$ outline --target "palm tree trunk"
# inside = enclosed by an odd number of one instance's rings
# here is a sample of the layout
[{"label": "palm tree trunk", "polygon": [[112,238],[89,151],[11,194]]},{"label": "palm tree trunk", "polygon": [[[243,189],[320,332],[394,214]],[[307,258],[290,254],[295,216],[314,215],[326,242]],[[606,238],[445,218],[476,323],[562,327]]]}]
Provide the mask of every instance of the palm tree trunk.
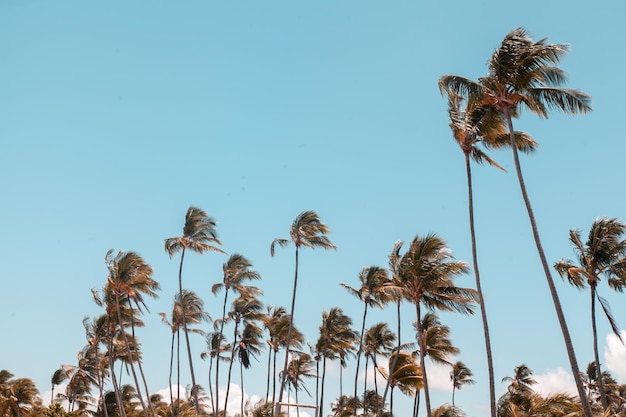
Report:
[{"label": "palm tree trunk", "polygon": [[[357,398],[357,393],[358,377],[360,365],[360,360],[363,349],[363,337],[365,329],[366,316],[367,312],[368,304],[366,301],[365,304],[364,311],[362,321],[362,327],[360,335],[359,348],[358,347],[357,358],[355,375],[354,390],[354,397]],[[354,407],[354,417],[358,416],[357,415],[357,409],[358,408]],[[366,372],[367,374],[367,367]]]},{"label": "palm tree trunk", "polygon": [[[133,356],[133,352],[131,352],[130,346],[127,335],[124,329],[123,324],[119,299],[119,294],[118,290],[115,290],[115,297],[118,320],[120,331],[123,337],[124,342],[128,356],[128,360],[133,378],[137,392],[137,398],[139,399],[142,410],[145,417],[148,417],[148,415],[139,384],[134,365]],[[132,306],[130,313],[132,318]]]},{"label": "palm tree trunk", "polygon": [[268,343],[270,347],[268,351],[267,375],[266,387],[266,391],[265,402],[267,402],[269,397],[270,382],[271,374],[271,365],[273,349],[273,342],[269,341]]},{"label": "palm tree trunk", "polygon": [[318,406],[319,412],[318,417],[322,417],[323,415],[323,407],[325,382],[326,364],[326,357],[323,358],[322,372],[321,389],[319,407]]},{"label": "palm tree trunk", "polygon": [[175,334],[176,333],[172,332],[171,345],[170,361],[169,374],[169,379],[168,377],[169,384],[170,400],[170,404],[172,411],[172,415],[174,415],[174,402],[173,395],[172,382],[173,364],[174,350]]},{"label": "palm tree trunk", "polygon": [[[137,363],[140,375],[141,376],[148,404],[148,408],[152,416],[156,417],[156,413],[153,406],[152,402],[150,400],[151,397],[149,391],[146,378],[143,369],[141,358],[138,358]],[[134,314],[132,314],[132,309],[130,297],[128,300],[129,306],[131,309],[131,330],[133,338],[135,337],[135,329]],[[135,299],[135,304],[137,307],[138,312],[139,310],[139,303]]]},{"label": "palm tree trunk", "polygon": [[[398,340],[398,344],[396,350],[396,354],[393,361],[390,365],[389,370],[395,368],[397,360],[398,360],[401,347],[401,313],[400,309],[401,301],[402,300],[398,299],[397,304],[397,324]],[[385,389],[383,395],[383,404],[386,399],[387,395],[390,385],[390,378],[387,378]]]},{"label": "palm tree trunk", "polygon": [[599,392],[603,409],[604,410],[608,410],[608,404],[604,387],[602,372],[600,366],[597,338],[596,316],[595,313],[596,287],[593,284],[590,286],[591,290],[591,314],[594,348],[594,356],[596,367],[596,372],[598,384]]},{"label": "palm tree trunk", "polygon": [[427,417],[431,417],[431,409],[429,392],[427,375],[425,363],[426,349],[425,343],[423,335],[423,330],[421,324],[421,319],[420,304],[419,300],[414,300],[416,308],[416,326],[418,341],[420,351],[419,355],[420,357],[420,364],[422,375],[423,386],[425,395],[425,404],[427,413]]},{"label": "palm tree trunk", "polygon": [[473,192],[470,160],[468,152],[464,152],[466,166],[468,190],[468,201],[472,256],[473,266],[482,320],[486,351],[488,369],[490,401],[491,417],[496,417],[496,407],[495,384],[492,353],[486,309],[484,299],[484,295],[482,291],[477,256],[477,250],[474,219],[473,196]]},{"label": "palm tree trunk", "polygon": [[234,328],[234,334],[233,347],[231,352],[231,356],[229,365],[227,381],[227,385],[224,404],[224,414],[226,417],[227,404],[229,395],[231,378],[232,370],[233,363],[235,358],[237,341],[237,335],[238,323],[236,320]]},{"label": "palm tree trunk", "polygon": [[243,365],[240,361],[240,373],[241,393],[241,401],[240,405],[241,411],[241,416],[243,417],[244,415],[244,382],[243,369]]},{"label": "palm tree trunk", "polygon": [[[193,367],[193,362],[190,344],[188,330],[187,332],[186,309],[183,304],[182,309],[182,316],[183,326],[187,349],[189,365],[190,369],[190,373],[192,381],[192,389],[194,397],[194,403],[197,415],[200,415],[201,413],[200,407],[198,399],[198,393],[194,370]],[[184,246],[181,253],[181,258],[179,270],[179,291],[181,303],[183,303],[182,284],[182,271],[185,252]]]},{"label": "palm tree trunk", "polygon": [[[316,358],[316,381],[315,400],[315,404],[319,406],[319,386],[320,382],[319,369],[319,358]],[[320,407],[316,407],[315,416],[316,417],[320,417],[319,408]],[[274,416],[277,417],[279,416]]]},{"label": "palm tree trunk", "polygon": [[272,380],[273,378],[272,385],[273,383],[272,392],[272,401],[276,402],[276,395],[275,397],[276,387],[276,362],[277,352],[278,351],[274,350],[273,361],[273,375]]},{"label": "palm tree trunk", "polygon": [[544,271],[563,336],[573,375],[582,405],[585,417],[592,417],[590,405],[585,392],[570,335],[554,282],[545,255],[541,242],[538,229],[532,207],[526,189],[520,165],[515,139],[511,115],[509,109],[505,107],[504,112],[508,124],[510,140],[510,145],[513,151],[514,161],[517,175],[524,202],[526,207],[538,253]]},{"label": "palm tree trunk", "polygon": [[455,404],[455,391],[456,387],[453,383],[452,399],[452,405],[454,408]]},{"label": "palm tree trunk", "polygon": [[223,334],[224,323],[226,315],[226,309],[229,287],[226,285],[223,306],[223,311],[222,318],[220,326],[219,340],[218,345],[218,351],[216,365],[216,377],[215,386],[216,384],[215,399],[216,397],[214,415],[218,417],[219,407],[219,366],[220,362],[219,357],[219,353],[221,349],[221,346]]},{"label": "palm tree trunk", "polygon": [[[211,353],[209,363],[208,379],[209,393],[211,400],[211,410],[213,410],[215,417],[215,400],[213,392],[212,383],[212,376],[211,378],[213,366],[214,357]],[[219,348],[221,345],[221,341],[219,341],[217,355],[218,361],[219,359]]]},{"label": "palm tree trunk", "polygon": [[[115,354],[113,344],[113,340],[114,332],[110,330],[109,335],[108,341],[107,341],[111,379],[114,389],[114,393],[116,401],[117,406],[121,417],[127,417],[123,406],[115,372],[114,366],[115,358]],[[110,314],[107,314],[108,318],[107,321],[107,325],[110,329]]]},{"label": "palm tree trunk", "polygon": [[295,303],[297,287],[298,273],[298,264],[299,256],[298,245],[296,245],[295,254],[295,265],[294,282],[292,296],[290,318],[288,332],[286,342],[286,348],[283,371],[283,375],[281,379],[281,386],[280,386],[278,402],[276,403],[275,412],[275,416],[278,417],[280,410],[280,404],[282,401],[284,389],[285,381],[287,373],[288,361],[293,325]]}]

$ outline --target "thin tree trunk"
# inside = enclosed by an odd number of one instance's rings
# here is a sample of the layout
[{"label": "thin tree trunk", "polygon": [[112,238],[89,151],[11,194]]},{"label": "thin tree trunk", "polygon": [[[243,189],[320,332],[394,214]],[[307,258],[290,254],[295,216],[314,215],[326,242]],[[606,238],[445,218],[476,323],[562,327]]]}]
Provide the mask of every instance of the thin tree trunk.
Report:
[{"label": "thin tree trunk", "polygon": [[220,326],[219,340],[218,349],[218,358],[216,364],[216,382],[215,380],[216,389],[215,393],[216,397],[214,415],[217,417],[219,412],[219,366],[220,362],[219,357],[219,353],[221,349],[222,339],[223,335],[223,331],[226,314],[227,296],[228,298],[229,287],[225,285],[225,292],[223,305],[223,309],[222,320]]},{"label": "thin tree trunk", "polygon": [[[398,360],[401,347],[401,314],[400,307],[401,303],[400,298],[397,302],[397,318],[398,344],[396,350],[396,354],[393,361],[390,365],[389,371],[391,375],[391,369],[395,368],[397,360]],[[385,389],[383,395],[383,404],[385,402],[390,385],[390,378],[387,378]]]},{"label": "thin tree trunk", "polygon": [[427,417],[431,417],[431,407],[426,368],[425,364],[426,348],[423,336],[423,330],[421,324],[421,320],[420,303],[418,299],[414,300],[416,311],[416,317],[417,321],[416,324],[418,341],[420,352],[420,366],[421,368],[423,385],[425,397],[425,404],[427,413]]},{"label": "thin tree trunk", "polygon": [[[356,370],[355,374],[354,389],[354,397],[357,398],[357,393],[358,379],[360,364],[360,360],[363,349],[363,337],[365,329],[365,324],[367,312],[368,304],[366,301],[365,304],[364,311],[362,321],[362,327],[360,336],[359,347],[357,354]],[[357,415],[357,409],[358,408],[354,407],[354,417],[358,416]],[[366,372],[367,374],[367,367]]]},{"label": "thin tree trunk", "polygon": [[267,403],[269,396],[270,383],[271,373],[271,364],[273,349],[273,342],[271,341],[268,343],[270,347],[268,351],[267,375],[265,403],[266,402]]},{"label": "thin tree trunk", "polygon": [[[126,415],[122,402],[115,372],[114,368],[115,356],[113,345],[113,334],[109,334],[109,339],[107,345],[108,345],[109,363],[111,375],[111,379],[114,389],[114,393],[116,400],[116,404],[120,413],[120,417],[126,417]],[[111,320],[110,319],[110,314],[108,314],[109,319],[108,317],[107,321]],[[108,323],[109,328],[111,323]]]},{"label": "thin tree trunk", "polygon": [[[208,379],[209,393],[211,400],[211,410],[215,411],[215,400],[213,392],[212,383],[212,372],[214,357],[212,353],[211,352],[209,363]],[[218,343],[217,360],[219,360],[219,350],[221,346],[221,341],[218,340]],[[215,414],[213,415],[216,416]]]},{"label": "thin tree trunk", "polygon": [[[319,369],[319,359],[316,359],[316,385],[315,400],[315,404],[319,406],[319,386],[320,382]],[[320,417],[319,408],[320,407],[316,407],[315,416],[316,417]]]},{"label": "thin tree trunk", "polygon": [[603,377],[600,365],[597,337],[596,317],[595,312],[596,289],[595,285],[591,285],[591,314],[594,348],[594,356],[596,367],[596,372],[598,383],[599,392],[603,409],[604,410],[608,410],[608,403],[605,392],[604,387]]},{"label": "thin tree trunk", "polygon": [[174,415],[175,414],[173,394],[172,383],[173,364],[174,350],[175,334],[176,333],[172,332],[171,347],[170,359],[169,376],[168,380],[169,382],[170,401],[170,405],[172,410],[172,415]]},{"label": "thin tree trunk", "polygon": [[475,277],[476,287],[479,298],[479,302],[481,314],[486,351],[488,369],[490,401],[491,417],[496,417],[496,405],[495,384],[492,354],[489,329],[484,297],[481,286],[477,255],[477,248],[475,230],[473,199],[473,193],[471,169],[469,153],[464,152],[467,175],[469,216],[473,266]]},{"label": "thin tree trunk", "polygon": [[183,247],[181,255],[181,260],[179,270],[179,290],[180,298],[182,306],[182,316],[183,326],[187,349],[190,371],[192,382],[192,390],[194,398],[194,404],[196,411],[197,415],[200,415],[201,413],[200,407],[198,399],[198,393],[194,370],[193,367],[193,362],[189,338],[188,329],[187,331],[186,309],[184,304],[182,289],[182,273],[183,263],[185,252],[185,248]]},{"label": "thin tree trunk", "polygon": [[323,360],[322,372],[321,389],[319,407],[319,417],[323,417],[323,409],[324,393],[325,383],[326,363],[326,357],[324,357]]},{"label": "thin tree trunk", "polygon": [[[133,354],[131,351],[130,346],[126,332],[125,333],[122,320],[121,309],[119,299],[119,294],[118,290],[115,290],[115,297],[118,320],[118,322],[120,329],[125,345],[128,356],[128,360],[135,385],[137,392],[137,397],[139,400],[144,416],[148,417],[148,415],[139,384],[134,365],[133,360]],[[130,313],[132,317],[132,307]]]},{"label": "thin tree trunk", "polygon": [[515,167],[522,194],[530,222],[539,257],[544,271],[563,336],[573,375],[577,388],[585,416],[586,417],[592,417],[592,414],[589,402],[585,392],[569,331],[554,282],[545,255],[541,242],[538,229],[532,207],[526,189],[520,165],[515,139],[511,115],[509,109],[505,107],[504,111],[508,124],[511,147],[513,151]]},{"label": "thin tree trunk", "polygon": [[457,386],[453,385],[452,398],[452,404],[454,408],[455,405],[455,391],[456,387]]},{"label": "thin tree trunk", "polygon": [[243,365],[240,361],[240,373],[241,393],[241,405],[240,403],[241,409],[241,416],[243,417],[244,415],[244,382],[243,369]]},{"label": "thin tree trunk", "polygon": [[276,402],[276,398],[275,394],[276,390],[276,363],[277,351],[274,351],[273,362],[273,378],[272,385],[273,383],[272,392],[272,401],[275,402]]},{"label": "thin tree trunk", "polygon": [[[145,394],[147,399],[148,407],[152,416],[157,417],[152,403],[150,399],[151,398],[148,387],[147,382],[143,368],[141,358],[138,358],[137,365],[138,363],[139,372],[141,376],[143,384],[145,390]],[[133,338],[135,337],[135,331],[134,316],[132,313],[132,308],[129,298],[129,306],[131,309],[131,330]],[[137,306],[137,310],[140,311],[139,307],[139,303],[135,299],[135,305]]]},{"label": "thin tree trunk", "polygon": [[290,348],[293,325],[295,303],[297,287],[298,273],[298,269],[299,249],[296,244],[295,255],[295,266],[294,281],[292,297],[290,317],[289,325],[286,343],[286,348],[283,371],[283,375],[281,379],[281,384],[279,394],[279,398],[275,408],[275,416],[278,417],[280,413],[280,404],[282,401],[285,382],[287,372],[289,352]]},{"label": "thin tree trunk", "polygon": [[235,359],[236,348],[237,342],[237,335],[238,323],[236,320],[234,328],[234,336],[233,347],[231,353],[231,357],[229,365],[227,381],[227,385],[225,397],[224,408],[224,413],[226,417],[227,404],[229,395],[231,378],[232,370],[233,363]]}]

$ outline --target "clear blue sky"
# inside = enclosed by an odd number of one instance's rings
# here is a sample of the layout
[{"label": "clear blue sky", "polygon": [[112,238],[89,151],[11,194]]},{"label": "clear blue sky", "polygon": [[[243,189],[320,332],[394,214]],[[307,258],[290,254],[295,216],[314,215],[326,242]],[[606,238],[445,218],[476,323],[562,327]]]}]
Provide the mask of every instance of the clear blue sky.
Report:
[{"label": "clear blue sky", "polygon": [[[151,391],[167,387],[170,332],[156,313],[169,312],[177,285],[178,256],[170,260],[163,248],[163,239],[181,234],[187,207],[197,205],[216,219],[224,251],[244,254],[261,274],[265,304],[288,306],[293,274],[293,246],[270,257],[269,246],[275,237],[287,237],[290,224],[302,210],[315,210],[330,227],[337,252],[303,251],[295,323],[314,344],[323,311],[339,305],[360,324],[361,305],[338,286],[341,281],[356,286],[359,270],[365,265],[385,265],[394,242],[434,231],[446,240],[458,259],[470,261],[464,164],[449,131],[445,102],[436,87],[439,76],[450,73],[476,79],[487,71],[485,63],[507,32],[522,25],[535,37],[572,45],[561,66],[569,73],[569,86],[591,94],[594,112],[584,117],[554,115],[546,121],[526,112],[514,126],[531,134],[541,145],[536,155],[521,160],[549,262],[574,256],[567,238],[569,228],[587,229],[598,215],[626,219],[626,195],[623,191],[622,91],[614,80],[626,71],[624,2],[606,1],[592,14],[586,2],[544,1],[419,2],[415,1],[258,1],[110,2],[0,0],[0,184],[3,196],[0,211],[0,333],[0,368],[34,379],[43,393],[49,390],[50,375],[62,364],[72,364],[85,342],[82,318],[102,313],[92,300],[90,289],[103,287],[107,275],[103,256],[111,248],[137,251],[151,264],[162,287],[159,300],[149,300],[150,313],[140,334]],[[570,368],[513,171],[512,157],[506,152],[492,155],[510,174],[485,167],[474,169],[476,216],[480,263],[492,333],[497,382],[524,362],[552,389]],[[472,415],[482,415],[489,401],[480,318],[442,315],[463,360],[474,372],[477,384],[459,391],[456,402]],[[555,275],[581,368],[592,359],[588,295],[565,285]],[[220,315],[220,300],[209,292],[212,284],[221,280],[225,255],[188,256],[183,276],[185,286],[201,295],[214,319]],[[264,394],[265,354],[245,380],[248,394]],[[602,289],[619,324],[626,327],[625,296]],[[450,401],[450,387],[433,390],[433,406]],[[622,363],[612,373],[626,384],[626,353],[622,350]],[[371,313],[369,323],[394,319],[393,311]],[[206,387],[207,362],[196,361],[199,382]],[[602,352],[607,349],[608,324],[599,319]],[[395,411],[404,416],[409,405],[396,395]],[[203,339],[193,338],[196,357],[205,347]],[[338,389],[329,383],[326,398],[335,399]],[[473,286],[472,275],[459,279],[458,285]],[[441,370],[441,385],[447,383],[447,370]],[[343,388],[351,393],[352,375]],[[405,323],[413,318],[407,305]]]}]

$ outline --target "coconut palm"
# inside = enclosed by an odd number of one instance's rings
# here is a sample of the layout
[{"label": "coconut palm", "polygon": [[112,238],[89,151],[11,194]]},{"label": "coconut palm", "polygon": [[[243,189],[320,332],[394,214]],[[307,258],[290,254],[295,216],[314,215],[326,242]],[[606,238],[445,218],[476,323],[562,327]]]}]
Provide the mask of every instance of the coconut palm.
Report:
[{"label": "coconut palm", "polygon": [[226,353],[231,351],[232,347],[231,345],[226,343],[225,337],[218,331],[207,333],[206,338],[206,342],[208,350],[201,353],[201,359],[205,360],[209,356],[209,369],[208,374],[209,392],[212,405],[212,409],[215,415],[217,415],[215,409],[216,402],[212,387],[213,362],[221,361],[228,362],[230,361],[230,357]]},{"label": "coconut palm", "polygon": [[[356,289],[344,283],[340,284],[351,294],[364,303],[364,307],[360,337],[356,359],[356,365],[354,387],[354,397],[357,398],[357,387],[360,364],[360,360],[363,349],[363,341],[368,307],[373,307],[382,308],[386,303],[392,299],[391,295],[385,291],[385,285],[389,280],[387,271],[383,268],[376,266],[364,267],[359,274],[360,288]],[[354,413],[355,417],[357,411],[355,407]]]},{"label": "coconut palm", "polygon": [[342,308],[335,307],[326,312],[325,310],[322,315],[322,323],[319,327],[319,337],[315,349],[320,355],[322,359],[322,370],[321,385],[318,416],[323,416],[324,387],[325,381],[327,360],[341,359],[354,349],[357,338],[357,334],[351,327],[352,323],[352,319],[348,316],[344,314]]},{"label": "coconut palm", "polygon": [[428,417],[431,417],[431,409],[425,360],[427,349],[421,324],[422,320],[422,307],[432,311],[437,310],[457,312],[464,314],[473,314],[473,303],[477,300],[476,290],[454,286],[454,279],[460,275],[469,272],[466,263],[457,261],[453,257],[444,240],[434,234],[429,234],[425,236],[416,235],[406,252],[400,259],[399,272],[399,283],[394,283],[397,291],[401,291],[404,297],[415,306],[417,336],[420,355],[420,366],[422,373],[427,412]]},{"label": "coconut palm", "polygon": [[568,114],[588,113],[591,109],[589,96],[580,90],[561,88],[567,79],[564,71],[556,66],[568,50],[567,45],[547,43],[546,38],[535,42],[523,28],[517,28],[508,34],[488,62],[489,73],[477,82],[463,77],[447,75],[440,79],[439,85],[442,90],[466,97],[470,103],[478,102],[498,113],[508,128],[510,143],[519,184],[530,222],[537,250],[546,278],[563,336],[571,367],[586,417],[593,417],[586,397],[574,349],[555,285],[542,245],[531,203],[526,188],[521,169],[512,120],[518,116],[524,107],[546,119],[553,108]]},{"label": "coconut palm", "polygon": [[242,393],[241,400],[241,414],[244,415],[244,383],[243,370],[251,368],[251,359],[255,357],[262,352],[263,344],[261,340],[263,334],[263,330],[256,322],[255,318],[251,318],[246,321],[242,331],[240,340],[236,349],[240,364],[240,380]]},{"label": "coconut palm", "polygon": [[[219,337],[223,340],[223,330],[226,319],[226,309],[228,296],[231,289],[235,292],[239,293],[246,288],[245,282],[253,280],[258,280],[262,278],[259,273],[251,269],[252,265],[250,261],[240,254],[232,254],[229,258],[223,265],[223,282],[212,285],[212,293],[215,295],[224,288],[224,296],[222,314],[222,318],[220,324]],[[218,408],[219,394],[219,367],[220,361],[216,361],[216,392],[215,390],[216,399],[215,403]],[[218,410],[216,408],[213,413],[217,415]]]},{"label": "coconut palm", "polygon": [[[367,395],[367,372],[369,359],[371,358],[375,371],[378,367],[378,362],[377,360],[378,354],[388,358],[395,346],[394,343],[396,336],[389,328],[387,323],[381,322],[371,326],[366,332],[363,341],[363,349],[366,360],[366,365],[365,382],[364,387],[365,391],[364,395]],[[374,378],[375,394],[378,395],[377,372],[374,372]],[[380,397],[383,404],[384,402],[384,397]]]},{"label": "coconut palm", "polygon": [[50,404],[54,404],[54,392],[55,386],[59,385],[65,381],[68,377],[66,372],[61,368],[55,371],[51,377],[51,397]]},{"label": "coconut palm", "polygon": [[[134,339],[134,328],[137,321],[134,316],[134,309],[130,301],[134,301],[138,311],[141,312],[141,306],[146,306],[143,300],[144,294],[157,299],[157,292],[160,288],[158,282],[152,279],[152,268],[137,253],[121,251],[114,257],[112,248],[106,255],[105,260],[109,273],[107,280],[107,284],[115,296],[115,307],[121,334],[128,353],[127,357],[141,406],[145,416],[147,417],[148,413],[142,395],[134,364],[133,354],[127,335],[124,330],[125,324],[121,308],[121,297],[127,302],[130,321]],[[144,378],[144,387],[149,398],[148,388]],[[140,356],[137,354],[137,364],[141,366]],[[154,409],[150,413],[154,416]]]},{"label": "coconut palm", "polygon": [[[182,293],[177,293],[174,298],[174,301],[170,320],[164,313],[159,313],[164,323],[171,327],[172,334],[170,352],[170,366],[169,375],[170,403],[173,407],[175,405],[172,388],[172,376],[174,352],[174,343],[176,338],[177,345],[176,354],[178,367],[177,368],[177,398],[181,398],[180,391],[180,361],[178,360],[180,355],[180,329],[186,327],[187,332],[203,335],[206,333],[201,329],[190,326],[194,324],[200,324],[210,319],[209,314],[204,311],[204,301],[194,292],[189,290],[183,289]],[[183,316],[186,320],[187,326],[183,326]]]},{"label": "coconut palm", "polygon": [[[304,378],[312,378],[316,376],[313,367],[313,360],[309,354],[305,353],[301,353],[293,356],[288,365],[287,374],[285,377],[289,393],[293,387],[295,394],[295,400],[298,405],[299,403],[298,392],[303,389],[309,396],[311,395],[304,383]],[[301,414],[298,407],[296,411],[298,417]]]},{"label": "coconut palm", "polygon": [[471,370],[461,361],[457,361],[452,365],[452,369],[450,372],[450,379],[452,383],[453,387],[452,396],[452,405],[455,406],[455,390],[460,389],[465,385],[477,383],[472,378],[473,374]]},{"label": "coconut palm", "polygon": [[[496,411],[495,383],[489,330],[484,295],[481,284],[478,262],[474,217],[473,194],[471,167],[471,160],[479,164],[486,163],[503,171],[506,171],[485,153],[478,145],[483,142],[486,147],[500,147],[508,145],[508,134],[501,120],[491,112],[489,107],[474,103],[461,110],[463,99],[452,92],[448,92],[448,111],[452,133],[464,156],[467,181],[469,221],[472,250],[472,261],[482,320],[486,351],[489,382],[491,417],[495,417]],[[515,132],[518,149],[523,152],[529,152],[535,150],[536,142],[521,132]]]},{"label": "coconut palm", "polygon": [[[274,239],[270,247],[271,256],[274,256],[276,244],[285,248],[289,243],[293,243],[295,247],[295,265],[294,280],[291,304],[289,330],[288,330],[286,346],[291,346],[291,342],[298,276],[298,269],[299,251],[300,247],[331,249],[336,249],[329,239],[326,235],[330,232],[330,228],[322,222],[317,213],[313,211],[304,211],[297,216],[290,228],[290,238],[280,238]],[[285,381],[282,377],[277,406],[276,415],[278,415],[278,410],[282,401]],[[283,374],[286,375],[289,354],[288,350],[285,354],[283,370]]]},{"label": "coconut palm", "polygon": [[[570,284],[579,289],[589,286],[591,301],[591,315],[594,350],[595,369],[599,376],[602,372],[599,358],[596,322],[596,299],[599,302],[610,324],[613,331],[621,341],[621,336],[615,320],[612,315],[607,301],[598,295],[598,285],[604,277],[610,288],[621,293],[626,285],[626,240],[622,239],[626,229],[626,225],[616,219],[599,218],[594,221],[590,229],[587,241],[583,244],[580,230],[571,229],[569,235],[570,241],[574,248],[578,263],[568,260],[561,259],[555,264],[555,268],[562,278],[566,278]],[[606,411],[608,403],[604,388],[602,378],[597,378],[599,392],[602,405]]]},{"label": "coconut palm", "polygon": [[31,410],[41,403],[39,396],[39,392],[32,380],[27,378],[13,378],[13,374],[6,370],[0,370],[0,416],[13,417],[18,417],[30,415]]},{"label": "coconut palm", "polygon": [[[212,252],[226,253],[215,245],[222,245],[217,236],[216,225],[216,221],[199,208],[191,206],[187,212],[182,236],[165,239],[165,250],[171,258],[180,251],[181,255],[178,278],[179,289],[179,293],[182,299],[183,286],[182,285],[182,272],[185,253],[187,249],[200,254],[207,252]],[[192,381],[192,386],[196,387],[196,382],[193,364],[189,335],[186,328],[187,322],[184,309],[182,310],[183,320],[182,320],[186,343],[191,377]],[[197,390],[193,390],[195,396],[194,400],[196,411],[200,415],[200,407],[197,395]]]},{"label": "coconut palm", "polygon": [[[393,415],[393,392],[395,387],[398,387],[400,391],[406,395],[415,396],[419,390],[423,389],[423,383],[424,379],[422,370],[409,352],[402,351],[392,353],[390,360],[390,365],[389,374],[379,367],[378,370],[389,382],[391,390],[390,403],[390,410]],[[397,355],[397,359],[394,357]]]}]

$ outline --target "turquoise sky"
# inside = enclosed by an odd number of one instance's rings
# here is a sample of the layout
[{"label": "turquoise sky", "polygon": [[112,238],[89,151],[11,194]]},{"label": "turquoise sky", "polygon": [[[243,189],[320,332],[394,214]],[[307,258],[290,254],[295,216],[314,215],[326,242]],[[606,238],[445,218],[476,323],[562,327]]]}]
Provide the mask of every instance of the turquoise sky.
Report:
[{"label": "turquoise sky", "polygon": [[[553,115],[546,121],[526,112],[514,125],[540,142],[538,153],[521,161],[549,262],[574,257],[567,238],[570,227],[587,230],[596,216],[626,218],[623,167],[622,90],[615,82],[625,71],[626,5],[618,0],[594,3],[563,1],[318,1],[70,1],[0,0],[0,184],[4,201],[0,208],[0,334],[0,368],[35,380],[43,395],[49,388],[50,376],[62,364],[73,364],[85,341],[82,318],[100,315],[89,290],[104,286],[107,272],[103,258],[110,248],[136,251],[150,263],[162,288],[159,300],[149,300],[150,313],[140,334],[151,391],[167,388],[170,330],[156,313],[170,311],[177,284],[178,256],[170,260],[163,248],[163,239],[180,235],[188,206],[199,206],[216,219],[224,251],[246,255],[262,277],[265,304],[289,305],[293,273],[293,246],[270,257],[269,245],[275,237],[287,237],[290,224],[300,211],[315,210],[330,227],[337,252],[303,251],[295,323],[314,344],[323,311],[339,305],[360,325],[362,306],[338,285],[342,282],[356,286],[363,265],[387,266],[387,257],[397,239],[409,242],[416,234],[437,233],[446,240],[458,260],[471,260],[464,161],[452,138],[437,81],[445,73],[477,78],[486,73],[486,61],[508,31],[523,25],[535,38],[570,44],[571,51],[561,65],[569,74],[569,86],[591,94],[594,112],[583,117]],[[492,155],[510,174],[477,166],[474,179],[479,258],[491,328],[497,381],[525,363],[536,372],[544,390],[571,389],[569,364],[532,237],[509,153]],[[483,415],[489,402],[480,317],[441,316],[478,383],[460,390],[455,400],[473,416]],[[567,286],[555,275],[581,368],[592,360],[588,294]],[[186,257],[183,279],[186,287],[202,295],[213,318],[220,316],[221,298],[210,294],[211,285],[222,279],[223,254]],[[599,320],[601,349],[611,355],[604,361],[621,383],[626,383],[626,352],[606,343],[610,328],[603,318]],[[247,395],[265,395],[265,353],[245,377]],[[433,369],[433,406],[451,401],[447,369]],[[619,323],[626,328],[625,296],[601,289]],[[371,312],[368,324],[395,319],[393,310]],[[208,363],[197,359],[198,382],[206,388]],[[396,393],[394,410],[406,416],[411,404]],[[344,391],[352,392],[353,360],[346,372]],[[325,396],[331,400],[338,396],[338,385],[329,382]],[[206,348],[203,338],[193,338],[195,356]],[[458,285],[473,286],[472,274],[459,279]],[[413,319],[413,309],[405,305],[405,323]],[[407,325],[403,340],[413,334]]]}]

